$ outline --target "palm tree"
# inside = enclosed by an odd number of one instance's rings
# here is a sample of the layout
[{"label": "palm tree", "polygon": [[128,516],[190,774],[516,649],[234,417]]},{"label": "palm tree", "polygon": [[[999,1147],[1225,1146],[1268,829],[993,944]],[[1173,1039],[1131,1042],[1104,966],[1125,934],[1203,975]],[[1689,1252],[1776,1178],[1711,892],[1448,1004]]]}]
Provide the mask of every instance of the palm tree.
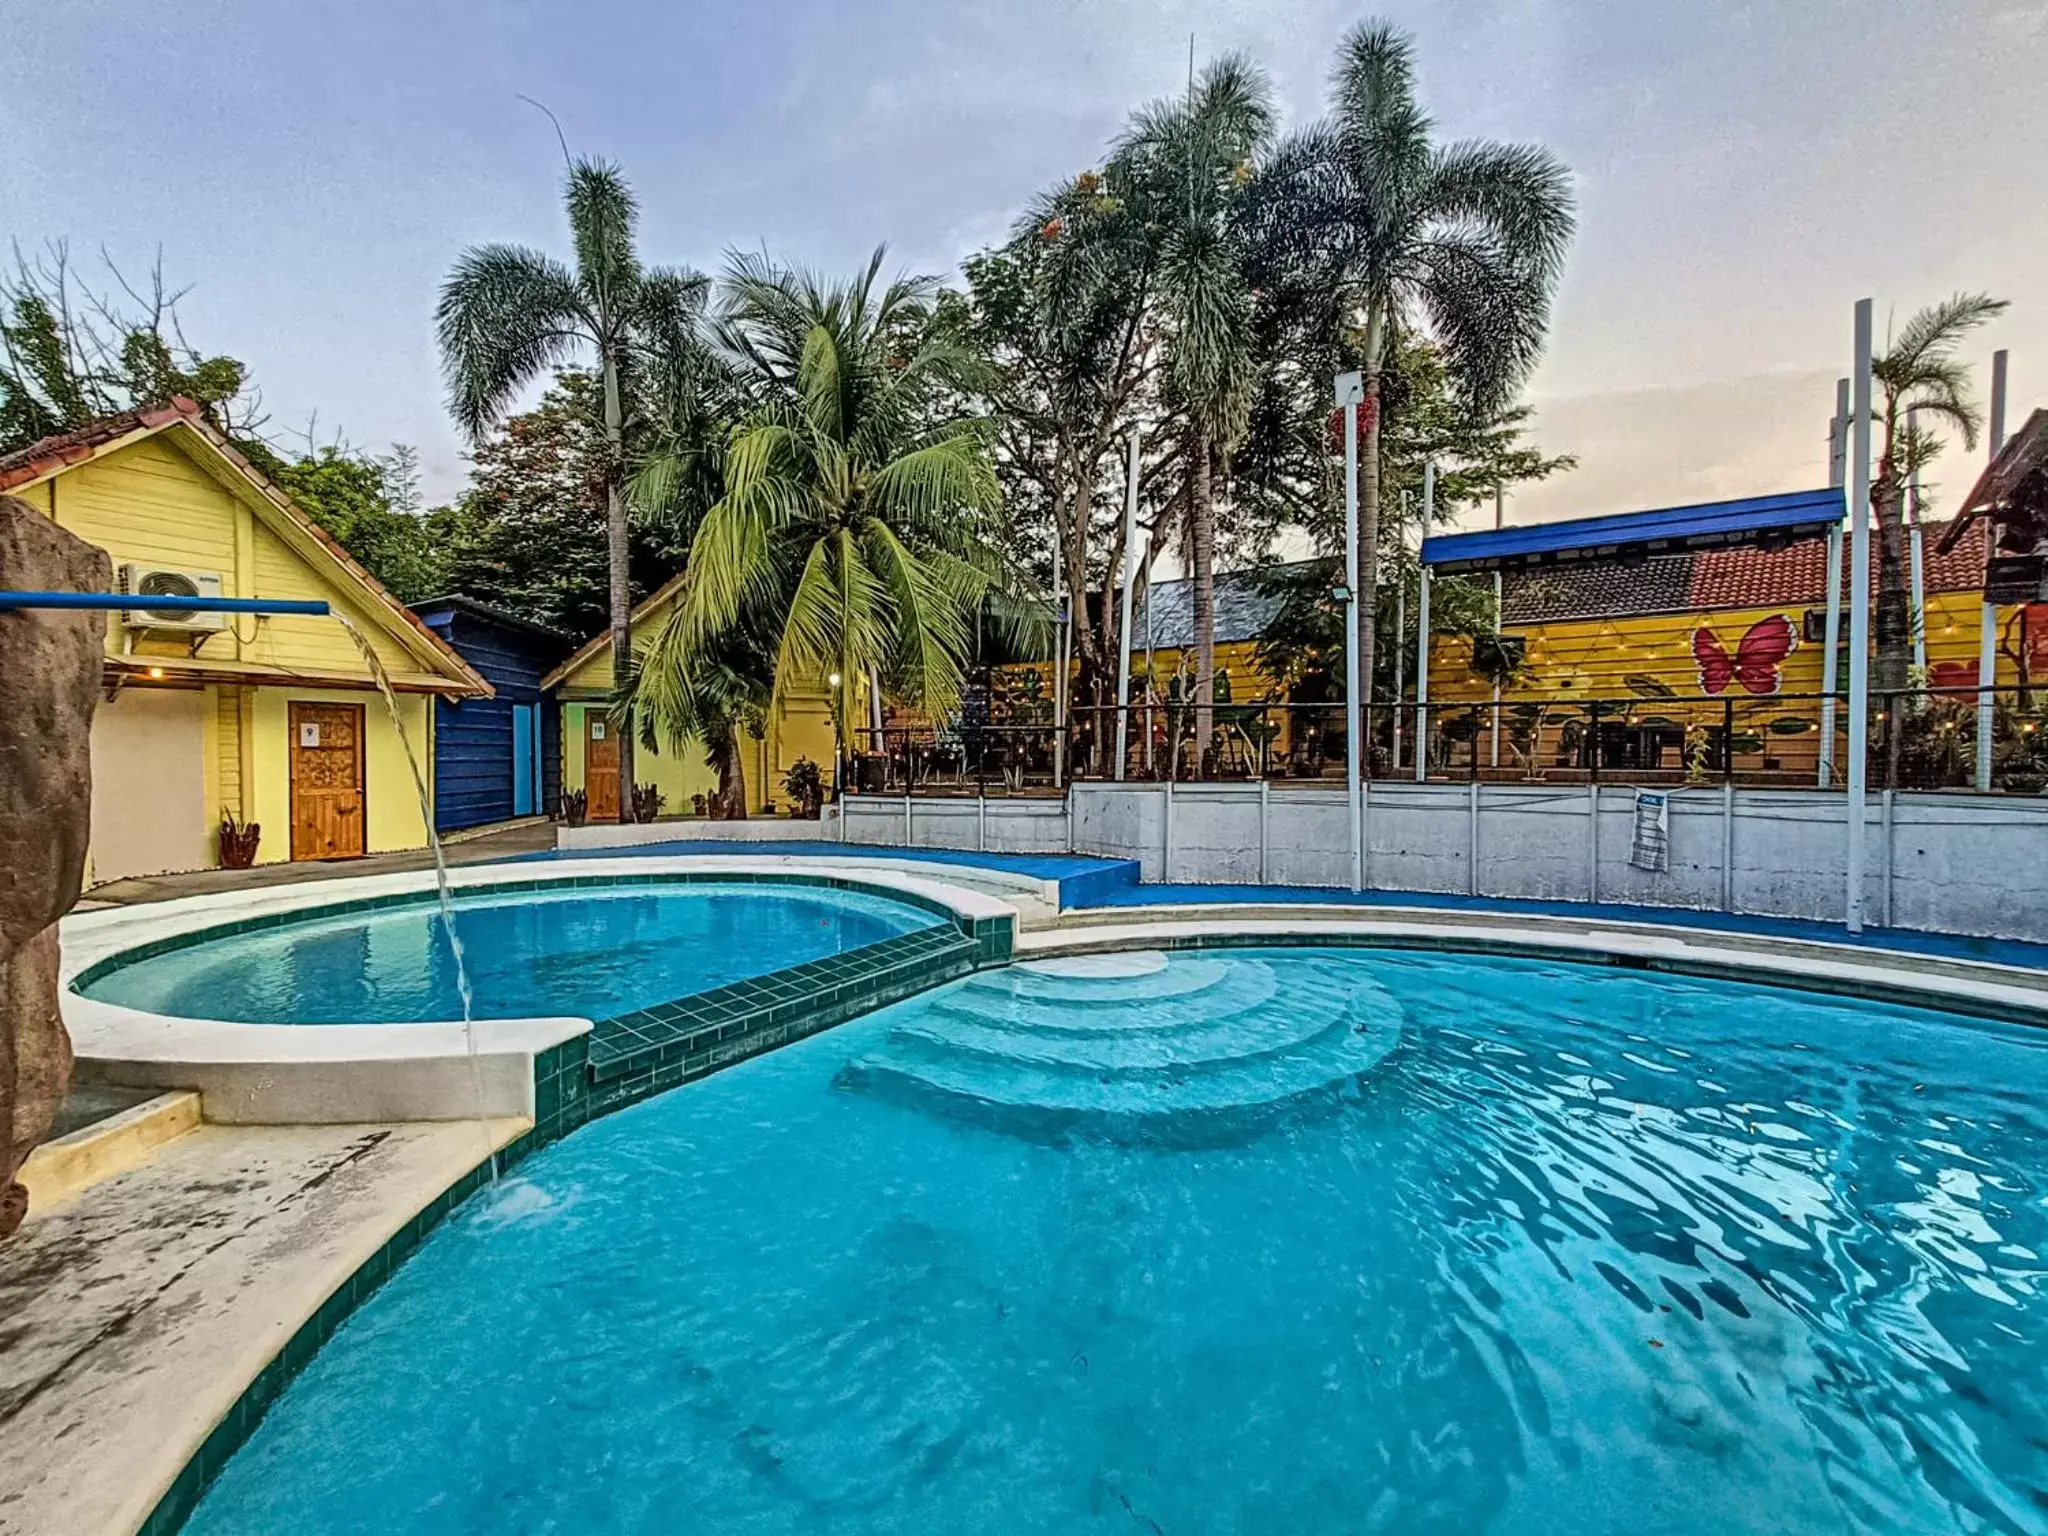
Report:
[{"label": "palm tree", "polygon": [[[633,670],[626,486],[629,410],[636,374],[702,307],[707,283],[698,273],[643,267],[635,249],[637,204],[618,167],[588,158],[570,165],[564,193],[575,253],[574,270],[531,248],[495,243],[470,248],[459,257],[443,287],[436,315],[452,415],[473,442],[481,440],[532,380],[588,351],[596,354],[602,389],[602,423],[607,446],[602,513],[606,521],[611,638],[615,680],[630,680]],[[620,820],[631,820],[633,814],[633,737],[629,730],[619,740]]]},{"label": "palm tree", "polygon": [[2008,308],[2007,301],[1965,291],[1919,311],[1906,322],[1883,356],[1873,360],[1872,375],[1880,397],[1879,460],[1871,492],[1880,538],[1879,586],[1874,615],[1875,653],[1872,686],[1880,692],[1908,688],[1916,617],[1910,610],[1905,498],[1911,477],[1939,452],[1940,440],[1909,419],[1915,412],[1956,429],[1966,447],[1974,447],[1982,416],[1970,395],[1970,370],[1955,354],[1964,337]]},{"label": "palm tree", "polygon": [[745,625],[733,627],[701,652],[689,649],[683,627],[672,622],[660,628],[635,674],[626,706],[649,750],[680,751],[692,741],[702,747],[707,765],[718,775],[718,819],[745,819],[748,805],[741,736],[763,736],[772,692],[770,649],[761,635]]},{"label": "palm tree", "polygon": [[1255,299],[1248,271],[1247,231],[1242,217],[1246,190],[1275,131],[1270,91],[1263,74],[1241,55],[1226,55],[1205,69],[1184,97],[1141,108],[1114,152],[1106,172],[1109,189],[1141,222],[1149,240],[1152,289],[1166,354],[1165,388],[1184,424],[1182,475],[1196,645],[1195,748],[1198,771],[1207,758],[1213,733],[1214,635],[1215,477],[1226,456],[1244,437],[1257,378]]},{"label": "palm tree", "polygon": [[986,532],[999,498],[984,421],[955,413],[955,390],[973,373],[973,360],[934,319],[936,284],[925,278],[880,279],[885,252],[880,249],[852,281],[835,285],[754,256],[734,258],[716,330],[750,405],[725,452],[723,498],[706,514],[692,543],[685,590],[649,662],[671,672],[701,666],[734,627],[762,622],[772,635],[774,696],[835,673],[834,709],[843,736],[851,728],[858,680],[887,680],[936,719],[956,707],[972,641],[970,619],[984,599],[1010,579]]},{"label": "palm tree", "polygon": [[1359,624],[1361,677],[1373,676],[1378,541],[1381,516],[1380,403],[1383,374],[1398,337],[1420,330],[1432,333],[1461,392],[1477,411],[1494,410],[1510,398],[1541,353],[1552,297],[1575,223],[1567,170],[1545,149],[1484,142],[1434,144],[1431,121],[1415,100],[1413,51],[1409,39],[1383,22],[1355,27],[1342,44],[1333,77],[1333,115],[1282,144],[1263,177],[1265,210],[1302,263],[1325,265],[1355,330],[1366,395],[1360,410]]}]

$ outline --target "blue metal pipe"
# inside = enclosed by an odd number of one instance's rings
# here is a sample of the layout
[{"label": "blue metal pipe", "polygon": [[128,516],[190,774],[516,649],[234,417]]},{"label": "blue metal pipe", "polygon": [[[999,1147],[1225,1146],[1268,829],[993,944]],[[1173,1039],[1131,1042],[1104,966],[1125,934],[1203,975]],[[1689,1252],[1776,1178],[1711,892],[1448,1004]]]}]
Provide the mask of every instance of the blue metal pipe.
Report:
[{"label": "blue metal pipe", "polygon": [[137,596],[127,594],[0,590],[0,611],[17,609],[138,610],[272,614],[327,615],[331,612],[326,601],[163,596]]}]

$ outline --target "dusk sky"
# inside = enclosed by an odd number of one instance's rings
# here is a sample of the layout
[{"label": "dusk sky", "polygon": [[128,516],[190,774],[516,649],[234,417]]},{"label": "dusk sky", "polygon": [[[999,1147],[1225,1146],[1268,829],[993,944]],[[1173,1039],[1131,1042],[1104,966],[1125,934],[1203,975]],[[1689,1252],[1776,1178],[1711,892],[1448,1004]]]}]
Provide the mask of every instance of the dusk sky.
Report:
[{"label": "dusk sky", "polygon": [[[251,365],[282,443],[308,423],[360,445],[418,444],[431,499],[460,489],[462,448],[444,412],[430,317],[440,279],[465,244],[502,238],[565,252],[555,132],[521,92],[554,108],[574,150],[621,161],[644,203],[644,253],[712,270],[735,244],[826,268],[849,268],[880,240],[904,266],[941,273],[1002,232],[1033,190],[1094,163],[1131,106],[1183,85],[1191,32],[1199,57],[1242,47],[1268,67],[1290,123],[1317,113],[1334,44],[1365,8],[1328,3],[891,0],[437,6],[373,0],[323,8],[208,0],[168,8],[67,0],[14,8],[5,30],[13,66],[0,101],[0,231],[28,249],[62,236],[89,267],[103,246],[130,271],[145,270],[159,244],[191,338]],[[2048,393],[2048,0],[1812,0],[1703,6],[1686,0],[1406,0],[1379,8],[1418,35],[1423,95],[1444,133],[1542,141],[1575,170],[1582,217],[1545,362],[1532,383],[1544,448],[1578,454],[1583,468],[1512,502],[1511,519],[1605,512],[1820,483],[1833,377],[1848,370],[1852,301],[1875,296],[1880,323],[1963,286],[2015,301],[1978,350],[2012,349],[2015,423]],[[1935,475],[1952,497],[1967,476],[1953,459]]]}]

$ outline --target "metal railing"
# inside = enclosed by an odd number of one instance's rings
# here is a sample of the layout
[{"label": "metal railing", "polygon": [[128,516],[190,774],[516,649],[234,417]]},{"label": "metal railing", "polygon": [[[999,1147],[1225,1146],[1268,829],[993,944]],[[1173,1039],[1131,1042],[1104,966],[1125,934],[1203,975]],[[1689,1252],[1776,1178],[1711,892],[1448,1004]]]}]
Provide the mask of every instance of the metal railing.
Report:
[{"label": "metal railing", "polygon": [[[1373,780],[1565,784],[1610,781],[1646,786],[1734,785],[1791,789],[1842,786],[1848,760],[1848,700],[1816,694],[1753,695],[1724,693],[1565,700],[1377,701],[1362,709],[1365,771]],[[897,795],[1051,795],[1071,781],[1342,783],[1347,763],[1344,703],[1217,702],[1203,711],[1190,701],[1155,701],[1124,706],[1076,706],[1065,726],[1015,723],[859,731],[846,769],[849,792]],[[2028,795],[2048,793],[2048,685],[1991,689],[1989,769],[1981,782],[1977,769],[1980,689],[1965,687],[1872,693],[1865,775],[1869,789],[1972,790]],[[1120,713],[1124,746],[1123,773],[1115,772]]]}]

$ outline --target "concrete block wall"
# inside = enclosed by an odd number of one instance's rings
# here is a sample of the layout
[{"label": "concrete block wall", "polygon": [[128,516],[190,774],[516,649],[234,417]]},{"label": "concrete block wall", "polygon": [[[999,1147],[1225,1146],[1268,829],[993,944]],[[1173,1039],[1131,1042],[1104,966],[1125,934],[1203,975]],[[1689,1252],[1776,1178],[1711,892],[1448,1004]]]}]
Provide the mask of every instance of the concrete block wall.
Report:
[{"label": "concrete block wall", "polygon": [[[1846,901],[1846,796],[1822,791],[1702,788],[1669,792],[1669,869],[1652,873],[1630,865],[1636,797],[1630,786],[1415,784],[1385,780],[1370,785],[1365,814],[1368,889],[1566,901],[1597,901],[1840,922]],[[1088,854],[1137,860],[1147,882],[1345,887],[1351,883],[1349,813],[1341,788],[1252,784],[1170,785],[1147,783],[1078,783],[1066,800],[912,800],[909,841],[913,846]],[[2048,942],[2048,799],[1901,793],[1871,795],[1867,805],[1865,919],[1868,924]],[[850,840],[904,846],[904,800],[867,795],[847,802]]]}]

